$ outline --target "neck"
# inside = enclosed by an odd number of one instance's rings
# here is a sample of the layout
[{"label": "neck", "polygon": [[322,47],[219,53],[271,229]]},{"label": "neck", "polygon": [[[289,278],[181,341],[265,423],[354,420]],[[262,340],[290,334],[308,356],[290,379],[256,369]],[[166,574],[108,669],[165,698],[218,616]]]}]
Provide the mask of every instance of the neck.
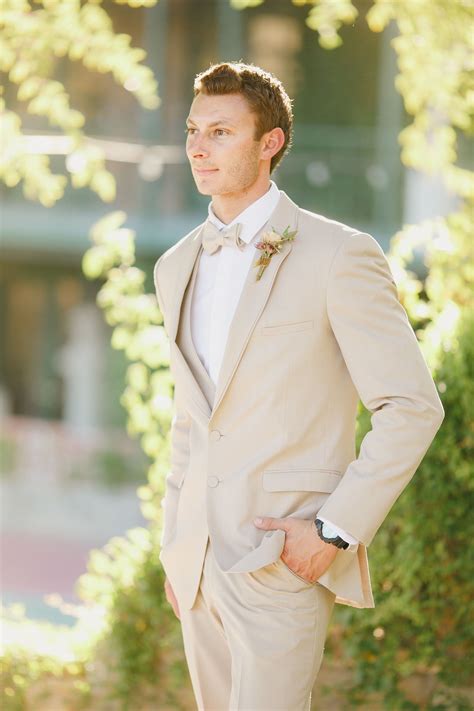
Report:
[{"label": "neck", "polygon": [[217,218],[225,224],[229,224],[236,217],[248,207],[269,191],[270,185],[269,178],[267,174],[250,186],[239,192],[216,195],[212,197],[212,209]]}]

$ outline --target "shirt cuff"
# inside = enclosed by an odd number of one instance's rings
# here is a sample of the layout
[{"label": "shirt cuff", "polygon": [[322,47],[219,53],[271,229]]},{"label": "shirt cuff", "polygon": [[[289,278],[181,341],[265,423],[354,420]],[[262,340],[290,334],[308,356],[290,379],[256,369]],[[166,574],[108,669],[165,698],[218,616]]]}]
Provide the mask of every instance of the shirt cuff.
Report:
[{"label": "shirt cuff", "polygon": [[330,521],[324,517],[318,515],[319,520],[320,520],[324,523],[328,524],[343,540],[352,546],[358,545],[359,541],[353,537],[353,536],[334,524]]}]

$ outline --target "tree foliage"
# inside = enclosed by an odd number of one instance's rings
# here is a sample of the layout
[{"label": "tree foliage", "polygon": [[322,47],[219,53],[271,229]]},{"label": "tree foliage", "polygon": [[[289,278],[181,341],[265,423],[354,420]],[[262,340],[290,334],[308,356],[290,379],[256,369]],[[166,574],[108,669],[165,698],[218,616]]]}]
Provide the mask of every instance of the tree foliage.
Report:
[{"label": "tree foliage", "polygon": [[140,436],[142,448],[151,460],[148,476],[148,485],[138,489],[144,516],[157,526],[161,518],[160,498],[163,491],[163,483],[169,460],[169,432],[172,413],[173,383],[169,367],[169,346],[162,319],[154,294],[145,293],[145,273],[134,266],[135,258],[134,232],[123,227],[126,216],[124,212],[117,210],[96,223],[91,231],[91,239],[94,244],[84,255],[82,268],[89,279],[102,278],[103,282],[97,300],[107,322],[113,329],[111,342],[113,347],[124,352],[129,364],[126,376],[126,385],[121,401],[128,414],[128,431],[131,437]]},{"label": "tree foliage", "polygon": [[[21,184],[25,197],[41,202],[44,206],[52,206],[62,197],[69,178],[71,185],[76,188],[88,186],[108,203],[115,198],[115,179],[105,165],[103,149],[85,139],[86,116],[72,105],[70,95],[63,83],[56,78],[63,62],[79,63],[89,71],[112,75],[116,82],[130,91],[144,108],[153,109],[158,106],[157,83],[151,70],[143,64],[146,54],[145,50],[131,46],[131,36],[114,32],[110,16],[98,0],[3,0],[0,10],[0,70],[7,78],[7,84],[0,96],[0,129],[3,147],[0,156],[0,178],[9,188]],[[7,97],[15,96],[26,114],[43,118],[47,126],[56,130],[56,135],[63,138],[63,151],[66,157],[65,173],[52,173],[49,157],[43,144],[24,134],[24,114],[8,106]],[[157,0],[131,0],[120,2],[135,7],[153,5]]]}]

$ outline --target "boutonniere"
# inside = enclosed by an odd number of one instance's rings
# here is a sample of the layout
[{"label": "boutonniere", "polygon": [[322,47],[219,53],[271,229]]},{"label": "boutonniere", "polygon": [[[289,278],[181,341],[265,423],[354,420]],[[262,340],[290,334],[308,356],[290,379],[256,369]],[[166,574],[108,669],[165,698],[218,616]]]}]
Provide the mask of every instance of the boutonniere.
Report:
[{"label": "boutonniere", "polygon": [[256,279],[258,281],[261,277],[264,271],[270,262],[273,255],[280,251],[285,242],[294,240],[298,230],[291,231],[289,226],[280,234],[274,229],[268,232],[264,233],[262,239],[255,245],[262,253],[254,266],[259,268]]}]

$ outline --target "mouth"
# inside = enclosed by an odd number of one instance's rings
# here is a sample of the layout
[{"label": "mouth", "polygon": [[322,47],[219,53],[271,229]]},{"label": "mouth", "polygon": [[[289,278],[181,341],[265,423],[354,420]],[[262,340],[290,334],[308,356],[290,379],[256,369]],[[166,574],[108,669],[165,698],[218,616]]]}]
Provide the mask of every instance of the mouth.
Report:
[{"label": "mouth", "polygon": [[193,169],[196,174],[204,176],[218,171],[218,169],[203,169],[195,167]]}]

